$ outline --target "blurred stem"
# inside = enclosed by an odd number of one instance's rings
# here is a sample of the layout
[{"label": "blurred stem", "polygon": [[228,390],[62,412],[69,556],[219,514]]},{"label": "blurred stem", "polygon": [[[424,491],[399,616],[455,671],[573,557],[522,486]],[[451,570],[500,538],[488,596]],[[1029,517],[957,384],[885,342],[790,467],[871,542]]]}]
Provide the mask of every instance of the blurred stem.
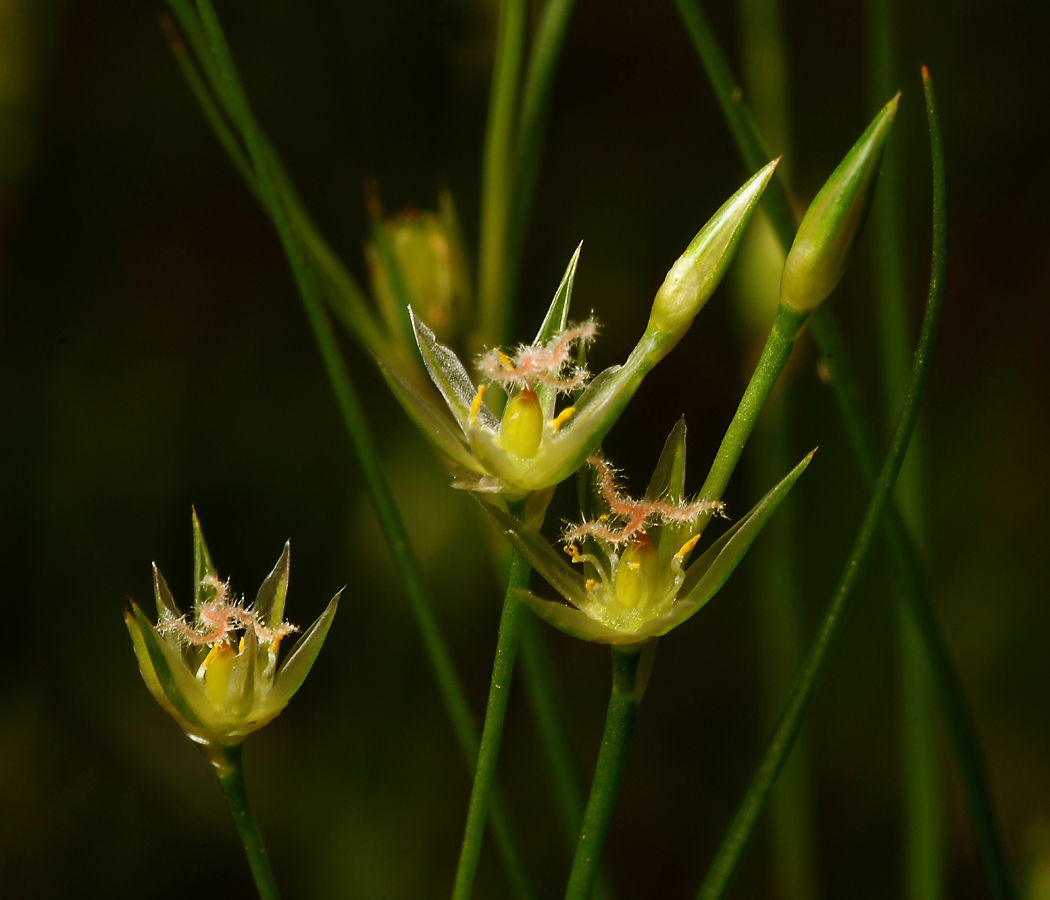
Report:
[{"label": "blurred stem", "polygon": [[[321,298],[314,268],[309,265],[287,204],[289,196],[280,192],[283,177],[280,167],[255,122],[210,0],[197,0],[201,19],[196,22],[208,39],[203,46],[194,46],[211,57],[205,68],[213,78],[213,85],[245,143],[262,199],[274,223],[287,256],[330,381],[359,462],[383,532],[393,556],[438,683],[439,690],[463,754],[471,766],[477,755],[477,740],[468,703],[423,588],[417,562],[382,469],[374,442]],[[530,898],[532,894],[502,804],[492,803],[493,827],[511,886],[518,898]],[[180,11],[180,23],[193,16],[184,0],[169,0],[173,10]]]},{"label": "blurred stem", "polygon": [[[978,732],[929,595],[919,553],[905,531],[897,508],[892,505],[886,517],[886,536],[893,576],[921,633],[953,753],[957,763],[987,880],[995,898],[1012,898],[1016,896],[1003,847]],[[822,356],[840,414],[864,480],[869,486],[874,484],[876,468],[875,440],[866,416],[849,353],[826,302],[812,316],[808,326]],[[743,103],[725,57],[698,0],[675,0],[746,166],[762,166],[767,158],[747,107]],[[792,242],[796,226],[785,188],[775,176],[763,196],[763,202],[785,252]]]},{"label": "blurred stem", "polygon": [[507,287],[504,301],[508,307],[507,316],[514,307],[519,284],[519,273],[543,148],[555,72],[576,0],[547,0],[543,6],[531,51],[524,85],[515,161],[516,183],[512,203],[508,233],[507,266]]},{"label": "blurred stem", "polygon": [[622,779],[655,644],[650,642],[643,645],[627,648],[612,647],[612,687],[600,749],[565,896],[566,900],[590,900],[600,864],[602,851]]},{"label": "blurred stem", "polygon": [[699,495],[704,500],[717,500],[722,496],[760,412],[790,355],[795,341],[805,324],[806,316],[779,306],[774,323],[760,357],[735,414],[725,434]]},{"label": "blurred stem", "polygon": [[506,302],[509,219],[514,187],[513,156],[517,105],[524,49],[528,9],[527,0],[501,0],[498,32],[484,148],[478,285],[479,337],[482,344],[491,346],[503,343],[510,318],[510,310]]},{"label": "blurred stem", "polygon": [[[484,834],[484,826],[490,805],[497,762],[510,691],[521,622],[528,611],[514,593],[527,587],[530,570],[529,564],[517,549],[512,549],[511,557],[485,716],[474,779],[469,802],[466,826],[452,896],[454,900],[467,900],[471,896]],[[520,504],[510,504],[511,514],[518,516],[522,510]]]},{"label": "blurred stem", "polygon": [[209,748],[208,756],[215,768],[219,781],[242,841],[259,897],[263,900],[280,900],[280,894],[275,881],[258,824],[251,809],[244,779],[242,759],[242,743],[233,746]]},{"label": "blurred stem", "polygon": [[[803,661],[803,627],[798,595],[794,537],[794,503],[789,495],[765,530],[765,537],[757,549],[752,547],[756,634],[759,651],[760,701],[763,725],[770,733],[775,726],[783,703],[784,691]],[[807,733],[803,730],[770,798],[770,832],[773,896],[782,900],[816,900],[817,889],[811,761]],[[790,162],[788,73],[780,0],[738,0],[745,78],[756,120],[769,140],[772,153],[787,157],[779,165]],[[751,440],[750,467],[751,494],[759,496],[792,467],[788,452],[791,398],[783,382],[769,397]],[[770,306],[775,302],[784,253],[768,247],[777,264],[754,290],[769,294]],[[764,231],[751,230],[746,238],[756,250]],[[756,302],[750,295],[738,299],[741,306]],[[751,279],[767,275],[765,267],[759,266]]]},{"label": "blurred stem", "polygon": [[[920,634],[907,612],[899,589],[894,589],[897,597],[901,679],[901,724],[905,806],[904,873],[908,900],[938,900],[943,894],[943,840],[940,763],[934,717],[935,699],[933,680]],[[903,280],[899,155],[891,145],[883,157],[879,194],[874,204],[871,224],[878,262],[874,272],[879,347],[887,428],[893,428],[893,410],[899,407],[907,387],[909,332]],[[896,90],[893,0],[868,0],[868,84],[870,105],[876,109]],[[923,546],[922,481],[923,441],[921,424],[916,429],[901,470],[895,496],[907,531],[918,546]]]},{"label": "blurred stem", "polygon": [[921,331],[912,366],[908,387],[887,455],[884,460],[869,504],[837,588],[774,734],[700,889],[697,900],[714,900],[724,897],[759,814],[797,735],[842,619],[854,592],[884,515],[889,507],[893,490],[916,420],[928,373],[943,296],[945,237],[944,176],[940,130],[931,86],[927,78],[926,84],[933,170],[933,247],[929,290]]}]

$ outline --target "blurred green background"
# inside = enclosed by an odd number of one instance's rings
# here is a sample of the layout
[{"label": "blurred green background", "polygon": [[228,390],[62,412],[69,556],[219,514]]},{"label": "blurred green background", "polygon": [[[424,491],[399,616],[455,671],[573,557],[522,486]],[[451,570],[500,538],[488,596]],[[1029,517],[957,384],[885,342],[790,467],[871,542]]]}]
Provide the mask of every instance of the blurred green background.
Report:
[{"label": "blurred green background", "polygon": [[[120,615],[129,597],[150,602],[150,560],[157,560],[178,598],[191,590],[190,504],[196,504],[218,568],[240,592],[254,592],[290,536],[293,550],[289,619],[307,625],[345,583],[344,602],[313,674],[286,712],[247,744],[247,778],[286,897],[424,898],[448,895],[470,787],[275,236],[207,129],[157,27],[159,2],[0,0],[0,341],[5,654],[0,670],[0,893],[11,898],[253,896],[234,830],[209,766],[144,690]],[[1050,615],[1047,611],[1050,287],[1050,186],[1041,155],[1050,136],[1050,14],[1037,3],[938,0],[898,5],[897,33],[902,104],[891,146],[902,176],[906,289],[917,324],[929,266],[929,160],[918,65],[930,66],[941,103],[948,171],[949,272],[941,332],[925,406],[929,564],[938,610],[982,730],[1009,854],[1021,882],[1050,861]],[[591,358],[599,368],[622,360],[643,328],[654,289],[695,231],[746,176],[673,5],[580,0],[564,50],[528,245],[515,335],[532,336],[575,245],[585,239],[573,303],[578,317],[593,309],[605,328]],[[231,0],[217,5],[251,98],[320,225],[354,273],[365,281],[363,179],[376,176],[389,210],[434,207],[439,186],[450,186],[474,243],[495,6],[475,0],[297,3]],[[606,851],[619,897],[692,897],[766,740],[757,700],[754,575],[747,562],[708,609],[662,642]],[[876,553],[810,714],[821,895],[879,898],[900,895],[900,792],[895,615],[882,555]],[[436,607],[476,710],[483,708],[501,592],[477,512],[404,419],[370,365],[352,346],[349,354]],[[748,354],[728,280],[669,359],[650,377],[604,446],[639,491],[672,424],[686,413],[694,491],[740,396]],[[792,177],[800,197],[812,195],[875,111],[865,90],[865,9],[862,3],[785,2]],[[866,499],[808,341],[792,372],[791,456],[822,447],[795,493],[801,600],[809,636],[831,593]],[[558,896],[570,859],[554,820],[543,754],[520,691],[512,700],[500,771],[542,896]],[[579,768],[590,777],[608,689],[608,651],[544,630],[566,701]],[[832,300],[878,409],[870,236]],[[950,896],[987,896],[951,763],[944,753]],[[734,897],[770,896],[768,838],[761,828],[734,887]],[[708,3],[713,22],[739,69],[739,18],[733,4]],[[476,896],[506,897],[501,868],[488,844]],[[747,456],[726,500],[737,514],[754,503]],[[557,500],[552,516],[572,517],[567,497]]]}]

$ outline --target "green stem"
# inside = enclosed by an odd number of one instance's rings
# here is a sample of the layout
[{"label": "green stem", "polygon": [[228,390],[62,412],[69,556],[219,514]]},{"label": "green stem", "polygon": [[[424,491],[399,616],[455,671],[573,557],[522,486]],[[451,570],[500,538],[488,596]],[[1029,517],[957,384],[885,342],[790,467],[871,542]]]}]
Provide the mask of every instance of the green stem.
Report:
[{"label": "green stem", "polygon": [[484,148],[478,290],[479,318],[479,336],[482,343],[491,346],[503,342],[511,313],[505,301],[505,292],[508,282],[507,262],[509,221],[514,187],[513,154],[518,94],[523,59],[528,9],[527,0],[501,0],[499,26]]},{"label": "green stem", "polygon": [[934,173],[933,240],[930,286],[921,332],[915,353],[908,388],[887,455],[882,465],[875,488],[839,583],[806,661],[794,686],[780,721],[700,889],[697,900],[716,900],[724,896],[762,808],[800,728],[843,616],[853,596],[883,517],[890,505],[893,491],[918,414],[918,408],[926,382],[943,296],[945,229],[943,154],[932,90],[927,79],[926,86]]},{"label": "green stem", "polygon": [[722,441],[699,496],[707,500],[714,500],[721,497],[739,460],[740,456],[762,408],[790,355],[797,337],[806,322],[806,315],[797,313],[780,306],[773,326],[748,385]]},{"label": "green stem", "polygon": [[[244,139],[264,201],[272,217],[287,256],[343,419],[355,450],[382,529],[403,582],[457,740],[470,766],[477,755],[477,739],[467,698],[426,597],[417,563],[385,476],[353,384],[323,305],[315,271],[308,263],[301,246],[278,186],[281,177],[275,160],[254,121],[210,0],[197,0],[201,18],[221,78],[214,85],[217,92],[227,95],[224,101]],[[508,876],[517,897],[526,898],[533,896],[501,803],[492,803],[492,823]]]},{"label": "green stem", "polygon": [[510,214],[507,245],[507,266],[505,304],[512,311],[518,286],[518,277],[542,154],[555,72],[576,0],[547,0],[543,7],[530,54],[523,91],[515,160],[515,187]]},{"label": "green stem", "polygon": [[565,895],[566,900],[590,900],[600,864],[602,851],[622,779],[655,644],[650,642],[640,647],[625,649],[612,647],[612,687],[599,754]]},{"label": "green stem", "polygon": [[474,780],[469,801],[467,819],[452,896],[453,900],[467,900],[471,895],[481,851],[485,822],[490,806],[499,751],[512,679],[514,663],[522,619],[528,612],[516,595],[516,591],[527,587],[531,567],[517,549],[512,550],[506,590],[499,628],[486,711]]},{"label": "green stem", "polygon": [[[910,900],[939,900],[943,895],[943,840],[940,761],[935,720],[935,688],[921,634],[909,615],[901,593],[896,589],[898,611],[902,751],[905,817],[904,857],[905,895]],[[899,407],[907,386],[909,335],[907,305],[903,283],[901,194],[899,152],[888,146],[881,165],[879,195],[872,210],[871,227],[879,263],[873,272],[886,423],[892,429],[893,411]],[[869,105],[876,110],[896,90],[893,0],[868,0],[868,64]],[[922,478],[923,443],[921,422],[914,434],[898,480],[896,499],[909,533],[920,548],[923,543]]]},{"label": "green stem", "polygon": [[219,781],[242,841],[259,897],[263,900],[280,900],[280,894],[275,881],[264,845],[263,839],[249,802],[243,773],[242,754],[242,744],[226,747],[210,747],[206,754],[214,765]]},{"label": "green stem", "polygon": [[[921,631],[951,747],[958,767],[987,880],[996,898],[1016,897],[1002,842],[978,731],[934,611],[926,584],[920,555],[904,529],[898,510],[892,506],[884,522],[893,578],[904,595],[904,600]],[[871,428],[863,412],[863,404],[848,352],[826,302],[811,319],[808,327],[822,355],[836,403],[861,472],[869,486],[875,482],[876,445]],[[675,0],[689,31],[746,166],[756,168],[764,164],[767,158],[747,108],[740,98],[726,59],[697,0]],[[786,192],[775,177],[762,198],[784,250],[794,241],[795,221]]]}]

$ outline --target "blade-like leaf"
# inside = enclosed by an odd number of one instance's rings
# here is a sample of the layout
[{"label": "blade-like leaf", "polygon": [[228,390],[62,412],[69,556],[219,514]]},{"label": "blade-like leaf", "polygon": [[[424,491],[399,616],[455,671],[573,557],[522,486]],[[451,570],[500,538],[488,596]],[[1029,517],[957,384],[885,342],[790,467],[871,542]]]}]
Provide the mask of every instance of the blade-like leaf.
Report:
[{"label": "blade-like leaf", "polygon": [[186,667],[180,655],[170,647],[133,602],[132,609],[136,623],[157,682],[177,714],[194,729],[207,730],[207,721],[211,707],[202,685]]},{"label": "blade-like leaf", "polygon": [[738,564],[762,528],[813,458],[813,450],[745,516],[715,542],[708,549],[689,569],[678,600],[666,618],[672,620],[660,634],[681,623],[708,602],[721,587]]},{"label": "blade-like leaf", "polygon": [[[461,428],[466,432],[469,422],[472,404],[477,392],[476,388],[460,360],[453,351],[438,342],[434,334],[415,314],[411,307],[409,311],[417,343],[429,375],[441,393]],[[482,426],[493,429],[498,428],[498,420],[482,402],[477,411],[477,420]]]},{"label": "blade-like leaf", "polygon": [[474,458],[464,440],[462,432],[444,410],[438,409],[401,376],[397,369],[379,359],[378,365],[392,392],[404,410],[428,439],[443,453],[459,465],[475,471],[479,470],[479,464]]},{"label": "blade-like leaf", "polygon": [[165,579],[154,561],[153,566],[153,581],[158,617],[159,621],[181,618],[182,614],[175,602]]},{"label": "blade-like leaf", "polygon": [[537,532],[526,528],[517,520],[496,506],[479,500],[480,505],[495,521],[498,528],[511,543],[520,550],[535,570],[546,579],[551,586],[570,602],[578,606],[586,606],[589,600],[583,577],[573,570],[569,563]]},{"label": "blade-like leaf", "polygon": [[268,628],[273,629],[282,621],[289,582],[290,552],[290,542],[286,542],[278,562],[259,588],[254,605],[256,615],[262,618]]},{"label": "blade-like leaf", "polygon": [[638,638],[632,635],[626,635],[588,616],[577,608],[561,602],[545,600],[536,596],[529,591],[519,590],[514,592],[516,597],[528,606],[537,616],[570,636],[589,641],[608,644],[627,643],[636,643]]},{"label": "blade-like leaf", "polygon": [[283,707],[299,688],[308,674],[323,644],[335,614],[342,591],[335,595],[319,618],[312,624],[298,641],[292,651],[279,670],[272,689],[267,700],[267,704]]},{"label": "blade-like leaf", "polygon": [[215,594],[215,587],[204,582],[207,577],[218,579],[218,575],[210,556],[208,549],[204,540],[198,517],[194,507],[192,514],[194,557],[194,572],[195,608],[213,598]]}]

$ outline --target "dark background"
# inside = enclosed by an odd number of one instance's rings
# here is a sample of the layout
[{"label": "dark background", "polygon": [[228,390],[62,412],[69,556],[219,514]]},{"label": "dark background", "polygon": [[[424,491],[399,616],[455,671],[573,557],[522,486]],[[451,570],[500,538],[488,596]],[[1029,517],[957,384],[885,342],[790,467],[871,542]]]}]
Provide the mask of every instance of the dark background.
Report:
[{"label": "dark background", "polygon": [[[276,238],[211,135],[167,49],[154,3],[0,0],[0,389],[4,661],[0,668],[0,892],[9,897],[253,895],[234,830],[209,766],[144,690],[121,618],[128,596],[150,603],[150,560],[160,564],[178,598],[190,593],[190,504],[196,505],[218,567],[240,592],[253,592],[290,536],[294,550],[288,618],[305,626],[344,583],[344,602],[314,671],[287,711],[246,745],[248,782],[286,897],[426,898],[448,895],[470,787]],[[948,158],[949,270],[942,326],[925,405],[925,494],[934,598],[982,731],[1009,855],[1022,884],[1050,843],[1047,498],[1050,229],[1047,223],[1048,7],[1035,3],[932,0],[898,10],[901,107],[891,147],[902,173],[907,294],[917,323],[928,277],[930,168],[918,65],[929,64],[938,91]],[[593,309],[605,327],[592,359],[600,367],[623,359],[643,326],[654,289],[693,233],[746,176],[673,5],[580,0],[564,51],[528,247],[515,335],[531,337],[576,243],[586,238],[573,298],[577,317]],[[250,97],[326,235],[363,282],[363,179],[376,176],[389,209],[434,206],[439,185],[450,185],[474,245],[494,12],[485,2],[229,2],[218,4]],[[746,565],[711,606],[662,642],[606,851],[619,897],[692,897],[765,742],[757,710],[755,615]],[[811,726],[822,893],[830,897],[899,896],[901,818],[895,620],[882,553],[875,554],[816,698]],[[475,509],[408,424],[366,360],[348,344],[353,369],[448,639],[476,710],[483,708],[501,589]],[[683,342],[650,378],[605,445],[640,490],[676,417],[687,414],[694,491],[740,394],[747,351],[726,284]],[[800,197],[811,196],[868,121],[863,4],[800,0],[784,4],[793,142],[789,163]],[[810,635],[836,580],[866,501],[832,404],[805,341],[792,377],[791,455],[822,447],[795,494],[803,611]],[[557,896],[568,866],[534,729],[520,692],[512,700],[500,770],[543,896]],[[581,772],[592,769],[608,689],[607,651],[544,629],[566,700]],[[832,299],[877,409],[870,238]],[[954,770],[945,752],[947,852],[952,897],[986,897]],[[734,896],[768,896],[768,841],[763,827],[745,859]],[[708,3],[715,26],[736,64],[738,24],[732,5]],[[476,895],[506,897],[501,870],[488,844]],[[747,510],[758,494],[740,477],[728,495],[731,510]]]}]

